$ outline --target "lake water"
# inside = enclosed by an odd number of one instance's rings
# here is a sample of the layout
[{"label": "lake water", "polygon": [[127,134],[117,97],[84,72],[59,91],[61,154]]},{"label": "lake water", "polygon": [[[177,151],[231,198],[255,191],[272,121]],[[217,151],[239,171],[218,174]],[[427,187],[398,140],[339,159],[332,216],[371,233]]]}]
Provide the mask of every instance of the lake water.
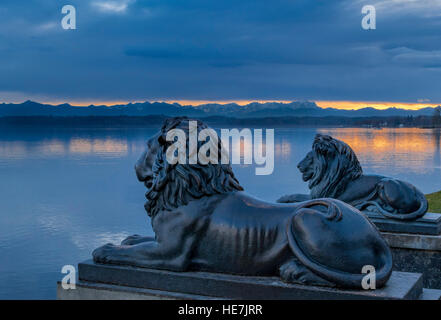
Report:
[{"label": "lake water", "polygon": [[[56,295],[56,281],[62,278],[61,267],[68,264],[76,265],[80,261],[90,258],[93,249],[108,242],[117,242],[131,234],[153,234],[143,206],[145,189],[136,179],[132,166],[144,148],[146,139],[155,132],[157,128],[91,129],[0,129],[0,299],[54,299]],[[273,201],[283,194],[298,192],[307,193],[307,185],[302,181],[296,165],[310,149],[313,138],[317,132],[329,134],[348,143],[356,151],[365,173],[376,173],[399,178],[413,183],[425,193],[441,190],[441,168],[440,133],[429,129],[362,129],[334,128],[275,129],[275,166],[273,174],[268,176],[256,176],[253,165],[233,165],[236,175],[247,192],[266,200]]]}]

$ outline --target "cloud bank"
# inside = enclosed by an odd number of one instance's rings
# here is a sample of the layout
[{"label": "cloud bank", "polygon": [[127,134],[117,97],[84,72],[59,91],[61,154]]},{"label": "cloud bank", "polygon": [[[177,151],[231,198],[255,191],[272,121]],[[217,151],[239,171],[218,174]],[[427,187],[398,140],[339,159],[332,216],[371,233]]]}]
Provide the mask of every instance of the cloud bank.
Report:
[{"label": "cloud bank", "polygon": [[[0,101],[8,101],[8,95],[16,100],[38,97],[48,101],[92,100],[96,101],[155,100],[291,100],[295,99],[328,100],[389,101],[416,102],[420,100],[441,101],[439,85],[441,78],[441,0],[352,1],[277,0],[273,1],[251,0],[233,1],[179,0],[75,0],[65,3],[75,5],[77,12],[77,30],[64,30],[60,27],[62,2],[52,0],[48,1],[35,0],[21,1],[3,0],[0,4],[0,92],[15,93],[0,97]],[[361,29],[361,7],[367,3],[377,7],[377,29],[368,31]]]}]

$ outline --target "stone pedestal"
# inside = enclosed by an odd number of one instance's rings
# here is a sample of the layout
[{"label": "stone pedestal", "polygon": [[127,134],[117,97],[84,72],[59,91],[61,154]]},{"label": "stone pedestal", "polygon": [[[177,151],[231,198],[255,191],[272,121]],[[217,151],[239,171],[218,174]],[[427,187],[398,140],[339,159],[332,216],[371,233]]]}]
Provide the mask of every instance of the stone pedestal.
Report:
[{"label": "stone pedestal", "polygon": [[60,300],[209,300],[214,298],[205,296],[185,294],[138,288],[124,286],[90,282],[79,281],[76,285],[76,289],[69,289],[67,290],[63,289],[60,282],[57,283],[57,299]]},{"label": "stone pedestal", "polygon": [[409,234],[432,235],[441,235],[441,214],[437,213],[432,213],[428,212],[422,217],[412,221],[403,221],[391,219],[387,218],[380,214],[373,212],[362,211],[377,227],[381,232],[386,232],[405,233]]},{"label": "stone pedestal", "polygon": [[394,261],[394,270],[401,271],[423,273],[423,279],[424,287],[430,288],[441,289],[441,214],[428,212],[424,216],[413,221],[402,221],[389,219],[377,213],[371,212],[363,212],[377,227],[389,244],[392,250]]},{"label": "stone pedestal", "polygon": [[424,286],[428,288],[441,289],[441,235],[428,235],[404,233],[398,233],[382,232],[383,236],[390,246],[392,250],[394,263],[394,270],[401,271],[422,273]]},{"label": "stone pedestal", "polygon": [[435,290],[423,290],[422,275],[416,273],[394,272],[385,287],[377,290],[346,290],[324,287],[287,284],[281,281],[276,277],[251,277],[201,272],[174,272],[141,268],[95,264],[91,260],[79,264],[79,282],[75,290],[64,290],[59,283],[57,295],[58,299],[277,299],[281,300],[292,299],[388,299],[438,299],[441,295],[441,291]]}]

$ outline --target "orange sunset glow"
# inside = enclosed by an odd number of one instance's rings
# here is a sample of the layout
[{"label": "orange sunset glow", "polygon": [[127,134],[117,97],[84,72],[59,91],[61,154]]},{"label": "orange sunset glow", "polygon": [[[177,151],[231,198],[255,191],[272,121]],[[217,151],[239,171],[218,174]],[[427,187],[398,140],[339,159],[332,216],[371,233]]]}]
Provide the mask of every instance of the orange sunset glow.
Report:
[{"label": "orange sunset glow", "polygon": [[364,128],[342,128],[340,129],[320,129],[319,132],[325,134],[330,134],[335,138],[344,141],[352,148],[359,158],[362,163],[370,162],[375,164],[379,159],[389,163],[394,163],[395,168],[408,168],[410,162],[418,165],[412,168],[413,171],[422,172],[426,170],[424,163],[435,154],[439,153],[440,147],[440,138],[439,131],[429,131],[418,128],[384,128],[380,130],[375,130]]},{"label": "orange sunset glow", "polygon": [[399,102],[373,102],[351,101],[316,101],[316,103],[319,107],[326,108],[332,108],[348,110],[354,109],[355,110],[363,108],[370,107],[377,109],[397,108],[409,110],[416,110],[427,107],[437,107],[441,103],[427,103],[421,102],[417,103]]},{"label": "orange sunset glow", "polygon": [[[381,156],[392,150],[394,154],[405,154],[410,150],[421,153],[430,152],[433,143],[431,142],[432,138],[430,134],[426,135],[424,130],[417,128],[404,128],[400,129],[392,128],[384,128],[381,130],[374,130],[366,128],[343,128],[341,129],[334,129],[332,132],[334,138],[345,141],[354,150],[357,155],[364,155],[369,149],[369,153],[374,153],[378,156]],[[326,129],[319,130],[324,133],[328,133]]]}]

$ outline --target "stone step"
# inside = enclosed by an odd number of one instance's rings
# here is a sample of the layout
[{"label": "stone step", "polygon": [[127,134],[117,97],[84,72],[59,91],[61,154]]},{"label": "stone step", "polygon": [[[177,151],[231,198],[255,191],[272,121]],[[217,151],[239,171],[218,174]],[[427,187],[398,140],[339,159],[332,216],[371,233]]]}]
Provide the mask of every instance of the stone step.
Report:
[{"label": "stone step", "polygon": [[373,290],[344,290],[334,288],[283,283],[278,277],[255,277],[199,272],[177,272],[120,266],[95,264],[93,261],[89,260],[79,264],[79,279],[82,285],[86,285],[90,289],[101,284],[112,285],[113,291],[120,287],[128,287],[134,290],[151,290],[166,294],[178,294],[183,298],[192,299],[196,296],[221,298],[222,299],[312,299],[316,300],[324,299],[417,299],[423,294],[422,275],[417,273],[393,272],[390,279],[384,288]]},{"label": "stone step", "polygon": [[425,235],[441,235],[441,214],[428,212],[423,216],[415,220],[411,221],[403,221],[391,219],[384,216],[375,212],[363,211],[363,212],[377,227],[381,232],[388,232],[409,233]]},{"label": "stone step", "polygon": [[116,285],[83,281],[78,281],[75,289],[66,290],[62,288],[61,282],[57,282],[57,299],[60,300],[212,300],[214,299],[218,300],[219,298],[198,295],[184,294],[172,292],[167,292],[156,290],[138,288]]},{"label": "stone step", "polygon": [[441,290],[435,289],[430,289],[424,288],[422,293],[420,297],[419,296],[419,300],[441,300]]}]

